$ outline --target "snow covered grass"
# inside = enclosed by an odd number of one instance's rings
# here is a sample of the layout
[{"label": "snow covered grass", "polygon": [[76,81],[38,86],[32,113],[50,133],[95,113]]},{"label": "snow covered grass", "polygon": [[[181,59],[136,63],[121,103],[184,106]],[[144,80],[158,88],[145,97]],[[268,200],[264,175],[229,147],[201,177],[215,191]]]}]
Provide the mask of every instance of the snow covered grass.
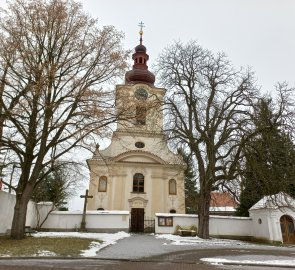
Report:
[{"label": "snow covered grass", "polygon": [[109,245],[115,244],[120,239],[131,236],[127,233],[121,232],[111,234],[109,233],[90,233],[68,232],[40,232],[32,235],[34,237],[27,237],[22,240],[13,240],[7,237],[0,238],[0,257],[21,257],[25,256],[44,257],[51,257],[58,256],[67,257],[76,256],[91,257],[96,256],[96,253],[101,249]]},{"label": "snow covered grass", "polygon": [[121,232],[110,234],[112,233],[92,233],[72,232],[40,232],[33,235],[34,237],[65,238],[74,238],[95,239],[99,241],[92,241],[88,249],[84,250],[82,250],[80,255],[84,257],[91,257],[95,256],[98,251],[103,248],[107,246],[115,244],[118,240],[125,238],[130,236],[131,235],[125,232]]},{"label": "snow covered grass", "polygon": [[249,245],[247,246],[252,245],[252,244],[245,242],[236,240],[222,239],[211,238],[209,239],[204,239],[197,237],[182,237],[177,235],[165,234],[159,234],[155,236],[155,237],[159,239],[164,239],[169,240],[171,241],[171,245],[183,245],[198,246],[202,245],[211,246],[225,246],[244,245],[242,246]]},{"label": "snow covered grass", "polygon": [[15,257],[34,256],[38,257],[59,256],[80,256],[81,250],[84,250],[88,248],[93,240],[92,239],[76,238],[48,238],[40,237],[42,238],[27,237],[21,240],[13,240],[8,237],[0,238],[0,257]]}]

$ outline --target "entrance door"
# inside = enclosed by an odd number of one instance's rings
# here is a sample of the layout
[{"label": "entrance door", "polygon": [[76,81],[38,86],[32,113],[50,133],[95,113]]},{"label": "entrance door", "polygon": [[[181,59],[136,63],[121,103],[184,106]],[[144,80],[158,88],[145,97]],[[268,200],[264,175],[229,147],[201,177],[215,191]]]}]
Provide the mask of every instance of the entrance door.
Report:
[{"label": "entrance door", "polygon": [[144,208],[132,208],[131,211],[131,232],[144,232]]},{"label": "entrance door", "polygon": [[283,215],[280,219],[281,230],[282,232],[283,242],[286,243],[295,243],[295,234],[294,225],[293,221],[291,217],[287,215]]}]

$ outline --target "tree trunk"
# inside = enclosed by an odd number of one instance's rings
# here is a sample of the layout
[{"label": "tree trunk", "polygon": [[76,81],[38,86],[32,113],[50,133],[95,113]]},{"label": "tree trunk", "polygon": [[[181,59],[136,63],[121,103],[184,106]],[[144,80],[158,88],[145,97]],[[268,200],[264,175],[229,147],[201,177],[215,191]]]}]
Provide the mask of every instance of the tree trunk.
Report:
[{"label": "tree trunk", "polygon": [[200,238],[207,239],[209,238],[209,210],[211,197],[210,192],[210,188],[204,187],[206,188],[201,188],[200,193],[199,205],[198,214],[198,235]]},{"label": "tree trunk", "polygon": [[16,199],[16,203],[14,209],[14,214],[12,223],[11,234],[11,238],[19,240],[24,238],[25,236],[25,227],[27,210],[27,206],[30,198],[27,194],[23,193],[24,194],[17,194]]}]

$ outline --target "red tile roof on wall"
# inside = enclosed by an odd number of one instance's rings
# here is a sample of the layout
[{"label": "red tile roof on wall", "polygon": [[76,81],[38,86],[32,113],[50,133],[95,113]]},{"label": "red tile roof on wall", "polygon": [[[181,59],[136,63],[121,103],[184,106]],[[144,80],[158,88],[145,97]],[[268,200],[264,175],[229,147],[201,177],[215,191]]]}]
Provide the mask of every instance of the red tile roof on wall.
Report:
[{"label": "red tile roof on wall", "polygon": [[237,205],[237,204],[234,199],[229,193],[225,192],[211,192],[211,196],[210,207],[236,207]]}]

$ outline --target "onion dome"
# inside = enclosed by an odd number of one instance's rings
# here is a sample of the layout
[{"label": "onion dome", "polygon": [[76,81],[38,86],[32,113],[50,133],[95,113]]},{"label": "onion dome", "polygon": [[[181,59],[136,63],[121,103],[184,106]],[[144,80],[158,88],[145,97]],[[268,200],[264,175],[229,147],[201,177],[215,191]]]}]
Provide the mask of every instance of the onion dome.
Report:
[{"label": "onion dome", "polygon": [[153,85],[155,81],[155,75],[148,70],[147,62],[149,58],[149,56],[146,52],[146,48],[142,43],[142,38],[143,30],[142,32],[143,23],[140,24],[141,28],[141,29],[139,33],[140,35],[140,44],[135,47],[135,53],[131,56],[134,61],[133,69],[125,73],[125,83],[128,84],[143,83],[147,83]]}]

